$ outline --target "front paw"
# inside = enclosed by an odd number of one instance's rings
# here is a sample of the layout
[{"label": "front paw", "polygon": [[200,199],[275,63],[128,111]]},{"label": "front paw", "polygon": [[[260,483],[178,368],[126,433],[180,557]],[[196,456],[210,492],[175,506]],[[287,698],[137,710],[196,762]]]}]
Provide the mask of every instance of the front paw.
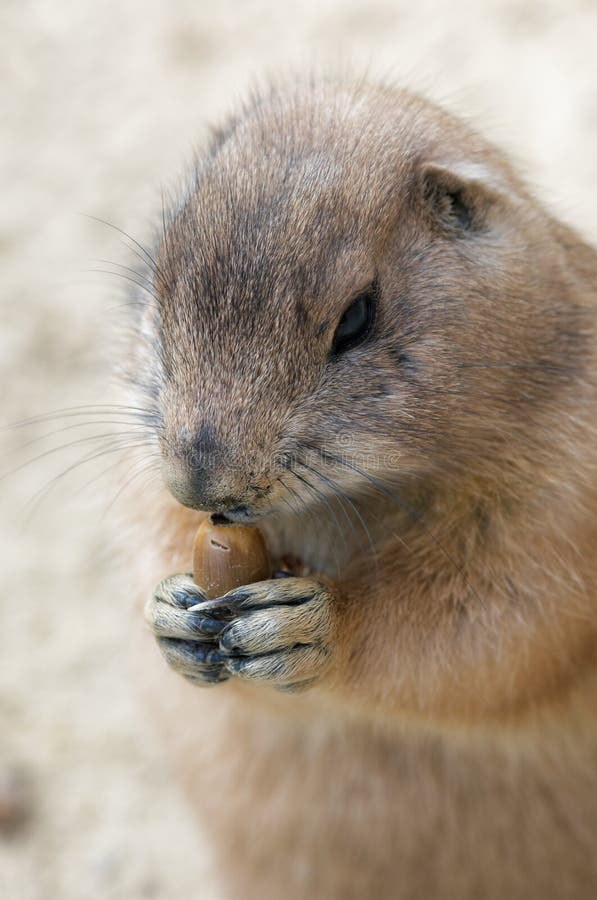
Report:
[{"label": "front paw", "polygon": [[218,683],[227,679],[230,675],[219,656],[218,641],[226,623],[207,614],[189,608],[206,599],[205,595],[194,582],[190,574],[178,574],[169,577],[160,582],[145,606],[145,619],[156,639],[162,653],[172,669],[197,684],[208,685]]},{"label": "front paw", "polygon": [[202,602],[192,607],[192,611],[211,617],[222,617],[225,626],[219,636],[219,657],[228,673],[243,679],[260,681],[282,690],[296,690],[312,685],[328,671],[331,660],[331,644],[333,599],[331,591],[323,583],[309,578],[290,577],[269,580],[241,587],[216,600]]}]

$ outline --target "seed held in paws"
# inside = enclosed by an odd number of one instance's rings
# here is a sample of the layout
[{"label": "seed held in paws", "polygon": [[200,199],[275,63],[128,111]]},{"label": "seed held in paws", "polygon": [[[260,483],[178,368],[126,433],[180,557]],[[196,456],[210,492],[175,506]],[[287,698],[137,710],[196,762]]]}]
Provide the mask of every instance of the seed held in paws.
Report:
[{"label": "seed held in paws", "polygon": [[239,586],[267,579],[270,575],[271,569],[268,552],[262,535],[258,528],[230,523],[214,523],[211,517],[201,522],[195,538],[193,550],[193,574],[195,582],[202,587],[207,597],[211,599],[216,598]]}]

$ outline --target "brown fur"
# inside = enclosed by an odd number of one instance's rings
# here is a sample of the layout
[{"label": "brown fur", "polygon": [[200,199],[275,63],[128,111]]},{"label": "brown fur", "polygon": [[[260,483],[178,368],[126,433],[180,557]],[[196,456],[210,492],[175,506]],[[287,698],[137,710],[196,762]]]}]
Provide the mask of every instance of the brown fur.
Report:
[{"label": "brown fur", "polygon": [[[191,505],[189,484],[198,434],[211,464],[203,485],[204,508],[219,510],[242,503],[259,515],[274,558],[292,552],[307,562],[329,590],[307,628],[325,628],[326,663],[314,684],[297,696],[277,692],[268,684],[235,677],[210,689],[193,686],[170,671],[148,643],[142,673],[173,751],[175,764],[213,846],[224,897],[246,900],[350,900],[359,898],[591,898],[597,895],[597,407],[596,356],[597,253],[537,204],[500,154],[460,121],[414,95],[385,87],[316,82],[259,96],[214,137],[184,196],[168,213],[154,275],[158,301],[143,311],[130,368],[154,423],[166,480],[174,494]],[[165,574],[188,571],[192,539],[199,517],[160,491],[139,497],[134,551],[143,595]],[[328,361],[332,334],[348,302],[377,275],[381,292],[373,333],[361,347]],[[283,460],[307,447],[314,450],[316,493],[292,477]]]}]

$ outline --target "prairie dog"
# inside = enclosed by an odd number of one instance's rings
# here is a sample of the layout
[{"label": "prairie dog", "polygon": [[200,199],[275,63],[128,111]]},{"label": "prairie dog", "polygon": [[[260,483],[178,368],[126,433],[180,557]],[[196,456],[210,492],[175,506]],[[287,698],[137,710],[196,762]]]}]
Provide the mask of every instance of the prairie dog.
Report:
[{"label": "prairie dog", "polygon": [[[374,84],[316,80],[259,94],[214,132],[183,193],[171,203],[149,272],[156,300],[142,304],[129,357],[130,389],[161,459],[164,486],[134,501],[131,553],[138,594],[145,607],[149,631],[141,670],[181,778],[210,843],[222,897],[234,900],[446,900],[593,898],[597,895],[597,319],[597,253],[535,200],[501,153],[454,116],[410,92]],[[188,575],[194,531],[205,512],[261,526],[273,559],[296,556],[307,573],[267,580],[229,594],[216,617]]]}]

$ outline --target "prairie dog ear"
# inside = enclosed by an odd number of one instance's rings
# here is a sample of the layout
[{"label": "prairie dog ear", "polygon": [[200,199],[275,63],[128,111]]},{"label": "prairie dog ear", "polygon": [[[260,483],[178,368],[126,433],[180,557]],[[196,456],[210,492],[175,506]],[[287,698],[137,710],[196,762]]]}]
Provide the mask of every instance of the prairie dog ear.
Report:
[{"label": "prairie dog ear", "polygon": [[435,222],[443,228],[453,232],[471,232],[484,230],[488,224],[488,218],[491,208],[503,198],[507,189],[500,176],[482,163],[461,161],[454,163],[444,163],[428,162],[423,164],[420,171],[423,200],[427,209]]}]

